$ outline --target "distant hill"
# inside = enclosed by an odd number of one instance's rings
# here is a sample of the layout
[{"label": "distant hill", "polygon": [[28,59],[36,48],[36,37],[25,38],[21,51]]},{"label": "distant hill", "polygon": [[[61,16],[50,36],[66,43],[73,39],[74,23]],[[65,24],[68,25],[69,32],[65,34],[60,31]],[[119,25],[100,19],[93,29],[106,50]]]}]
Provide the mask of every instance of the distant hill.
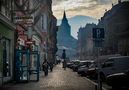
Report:
[{"label": "distant hill", "polygon": [[[78,29],[82,26],[83,27],[88,23],[93,23],[97,24],[98,22],[98,20],[94,18],[87,16],[78,15],[70,18],[68,18],[68,21],[71,26],[71,33],[73,37],[77,39],[77,35]],[[58,20],[57,25],[60,25],[61,24],[61,20]]]}]

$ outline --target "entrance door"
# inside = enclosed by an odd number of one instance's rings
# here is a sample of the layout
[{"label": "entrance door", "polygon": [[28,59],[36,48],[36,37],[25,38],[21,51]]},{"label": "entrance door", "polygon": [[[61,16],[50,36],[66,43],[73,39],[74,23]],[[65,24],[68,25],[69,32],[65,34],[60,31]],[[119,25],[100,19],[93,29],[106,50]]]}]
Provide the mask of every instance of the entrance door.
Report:
[{"label": "entrance door", "polygon": [[16,59],[15,66],[15,70],[16,76],[15,74],[16,80],[17,82],[28,81],[29,79],[29,63],[30,59],[29,52],[28,50],[16,50],[16,54],[15,61]]},{"label": "entrance door", "polygon": [[36,78],[36,81],[39,81],[39,72],[40,68],[39,57],[38,51],[31,51],[30,54],[30,80],[35,80]]},{"label": "entrance door", "polygon": [[28,50],[16,50],[16,55],[15,59],[16,59],[15,67],[15,71],[16,75],[15,75],[17,83],[18,82],[20,82],[32,80],[35,78],[35,74],[36,76],[36,81],[40,80],[39,79],[39,70],[40,66],[39,61],[39,56],[38,51],[31,51],[31,52]]}]

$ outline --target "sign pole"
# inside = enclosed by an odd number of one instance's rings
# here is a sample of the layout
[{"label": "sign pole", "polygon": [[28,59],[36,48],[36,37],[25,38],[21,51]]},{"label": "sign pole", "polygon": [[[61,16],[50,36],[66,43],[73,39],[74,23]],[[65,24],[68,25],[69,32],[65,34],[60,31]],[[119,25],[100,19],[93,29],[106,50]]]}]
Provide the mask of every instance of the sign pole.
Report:
[{"label": "sign pole", "polygon": [[102,47],[102,43],[104,39],[105,34],[104,33],[104,28],[93,28],[93,38],[95,45],[96,48],[97,46],[97,59],[98,71],[97,69],[98,73],[97,71],[98,75],[98,85],[97,90],[102,90],[102,82],[100,72],[101,67],[99,58],[100,52],[100,47]]},{"label": "sign pole", "polygon": [[100,70],[101,66],[100,68],[100,62],[99,58],[100,54],[100,47],[97,47],[97,55],[98,67],[98,86],[97,90],[102,90],[102,84],[100,76]]}]

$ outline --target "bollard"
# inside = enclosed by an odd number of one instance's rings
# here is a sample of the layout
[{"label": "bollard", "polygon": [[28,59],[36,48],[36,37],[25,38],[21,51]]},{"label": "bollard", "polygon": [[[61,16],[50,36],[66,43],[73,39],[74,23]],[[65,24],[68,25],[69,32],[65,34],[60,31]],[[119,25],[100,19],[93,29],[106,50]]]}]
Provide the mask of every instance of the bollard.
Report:
[{"label": "bollard", "polygon": [[96,83],[95,85],[95,90],[99,89],[98,88],[98,85]]}]

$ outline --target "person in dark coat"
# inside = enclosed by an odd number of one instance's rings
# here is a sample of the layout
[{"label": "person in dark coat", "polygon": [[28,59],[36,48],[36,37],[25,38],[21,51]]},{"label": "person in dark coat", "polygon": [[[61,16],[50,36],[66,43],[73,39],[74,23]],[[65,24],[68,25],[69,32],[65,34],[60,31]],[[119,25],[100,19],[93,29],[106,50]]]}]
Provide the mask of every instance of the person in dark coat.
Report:
[{"label": "person in dark coat", "polygon": [[46,77],[48,74],[48,69],[49,65],[47,61],[47,59],[45,59],[42,65],[43,70]]},{"label": "person in dark coat", "polygon": [[52,72],[53,70],[53,62],[49,62],[50,71]]},{"label": "person in dark coat", "polygon": [[64,48],[62,55],[63,63],[63,67],[65,71],[66,68],[66,55],[65,50]]}]

